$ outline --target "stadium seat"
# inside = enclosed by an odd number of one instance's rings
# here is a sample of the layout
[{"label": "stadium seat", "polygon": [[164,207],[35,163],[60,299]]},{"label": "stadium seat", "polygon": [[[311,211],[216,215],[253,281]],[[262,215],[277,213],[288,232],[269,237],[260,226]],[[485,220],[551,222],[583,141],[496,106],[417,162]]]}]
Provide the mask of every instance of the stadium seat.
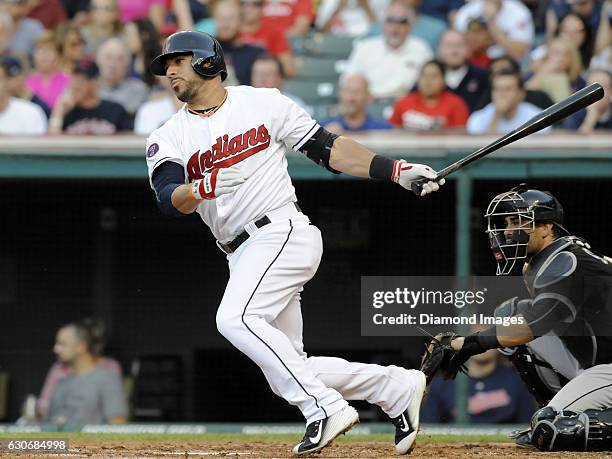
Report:
[{"label": "stadium seat", "polygon": [[338,115],[338,108],[337,104],[322,103],[320,104],[316,104],[311,107],[312,117],[318,121],[321,121]]},{"label": "stadium seat", "polygon": [[309,105],[315,105],[323,103],[331,103],[336,101],[337,85],[335,81],[328,81],[324,82],[300,80],[287,80],[284,85],[283,91],[296,96],[302,99]]},{"label": "stadium seat", "polygon": [[373,116],[379,118],[387,119],[388,120],[391,116],[393,112],[393,106],[394,100],[382,100],[372,103],[368,109],[368,113]]},{"label": "stadium seat", "polygon": [[350,37],[340,37],[329,34],[316,34],[304,44],[304,51],[309,54],[315,56],[323,56],[334,57],[338,59],[347,59],[352,50],[354,38]]},{"label": "stadium seat", "polygon": [[297,79],[306,80],[314,80],[323,82],[338,79],[338,74],[336,68],[337,61],[336,58],[303,56],[297,59],[298,63]]}]

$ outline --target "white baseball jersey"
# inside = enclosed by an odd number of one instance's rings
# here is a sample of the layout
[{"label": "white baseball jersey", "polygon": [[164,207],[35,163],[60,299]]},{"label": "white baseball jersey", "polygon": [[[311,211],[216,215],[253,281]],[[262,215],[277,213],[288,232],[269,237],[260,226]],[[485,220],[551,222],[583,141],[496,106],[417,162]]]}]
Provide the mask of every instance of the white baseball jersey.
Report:
[{"label": "white baseball jersey", "polygon": [[276,89],[261,89],[248,86],[227,87],[228,94],[224,103],[209,116],[193,114],[185,106],[147,139],[147,162],[150,179],[156,167],[167,161],[172,161],[184,166],[186,182],[190,182],[217,168],[237,167],[249,177],[236,191],[211,200],[204,200],[196,210],[220,242],[228,242],[237,236],[248,222],[261,217],[266,213],[296,200],[295,191],[288,173],[285,153],[287,148],[299,149],[320,127],[305,111]]}]

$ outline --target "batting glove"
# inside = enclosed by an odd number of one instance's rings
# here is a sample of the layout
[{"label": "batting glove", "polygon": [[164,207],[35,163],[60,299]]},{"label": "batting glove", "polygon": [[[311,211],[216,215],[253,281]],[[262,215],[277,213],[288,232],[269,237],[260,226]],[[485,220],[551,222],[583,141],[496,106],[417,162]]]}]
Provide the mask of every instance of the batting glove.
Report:
[{"label": "batting glove", "polygon": [[436,191],[446,182],[443,178],[438,181],[436,172],[427,165],[409,163],[404,160],[397,160],[394,165],[392,181],[411,191],[413,182],[428,179],[430,179],[421,185],[422,188],[419,196],[423,196]]},{"label": "batting glove", "polygon": [[196,200],[213,199],[225,194],[233,192],[246,181],[247,177],[245,174],[236,168],[225,168],[221,169],[216,169],[209,173],[204,174],[203,178],[194,181],[191,188],[192,194]]}]

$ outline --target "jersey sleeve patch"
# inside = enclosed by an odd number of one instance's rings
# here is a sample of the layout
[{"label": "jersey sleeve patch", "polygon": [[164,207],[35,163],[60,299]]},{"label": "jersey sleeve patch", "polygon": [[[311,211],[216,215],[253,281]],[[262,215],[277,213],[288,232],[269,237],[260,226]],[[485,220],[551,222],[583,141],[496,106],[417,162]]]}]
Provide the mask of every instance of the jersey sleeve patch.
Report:
[{"label": "jersey sleeve patch", "polygon": [[158,152],[160,148],[158,143],[153,143],[148,147],[146,155],[148,159],[149,158],[152,158]]}]

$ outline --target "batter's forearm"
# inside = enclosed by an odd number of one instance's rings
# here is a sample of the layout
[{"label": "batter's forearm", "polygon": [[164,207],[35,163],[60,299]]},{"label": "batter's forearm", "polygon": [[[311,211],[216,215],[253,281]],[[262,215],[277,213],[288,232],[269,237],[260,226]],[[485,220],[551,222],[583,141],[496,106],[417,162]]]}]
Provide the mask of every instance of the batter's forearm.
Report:
[{"label": "batter's forearm", "polygon": [[193,195],[192,190],[192,186],[189,184],[184,184],[177,187],[173,192],[171,196],[171,201],[173,206],[180,212],[184,214],[190,214],[194,212],[197,208],[200,202]]},{"label": "batter's forearm", "polygon": [[366,178],[370,178],[370,167],[374,154],[364,146],[353,140],[347,137],[339,136],[334,142],[330,155],[330,167],[338,171],[357,177]]}]

